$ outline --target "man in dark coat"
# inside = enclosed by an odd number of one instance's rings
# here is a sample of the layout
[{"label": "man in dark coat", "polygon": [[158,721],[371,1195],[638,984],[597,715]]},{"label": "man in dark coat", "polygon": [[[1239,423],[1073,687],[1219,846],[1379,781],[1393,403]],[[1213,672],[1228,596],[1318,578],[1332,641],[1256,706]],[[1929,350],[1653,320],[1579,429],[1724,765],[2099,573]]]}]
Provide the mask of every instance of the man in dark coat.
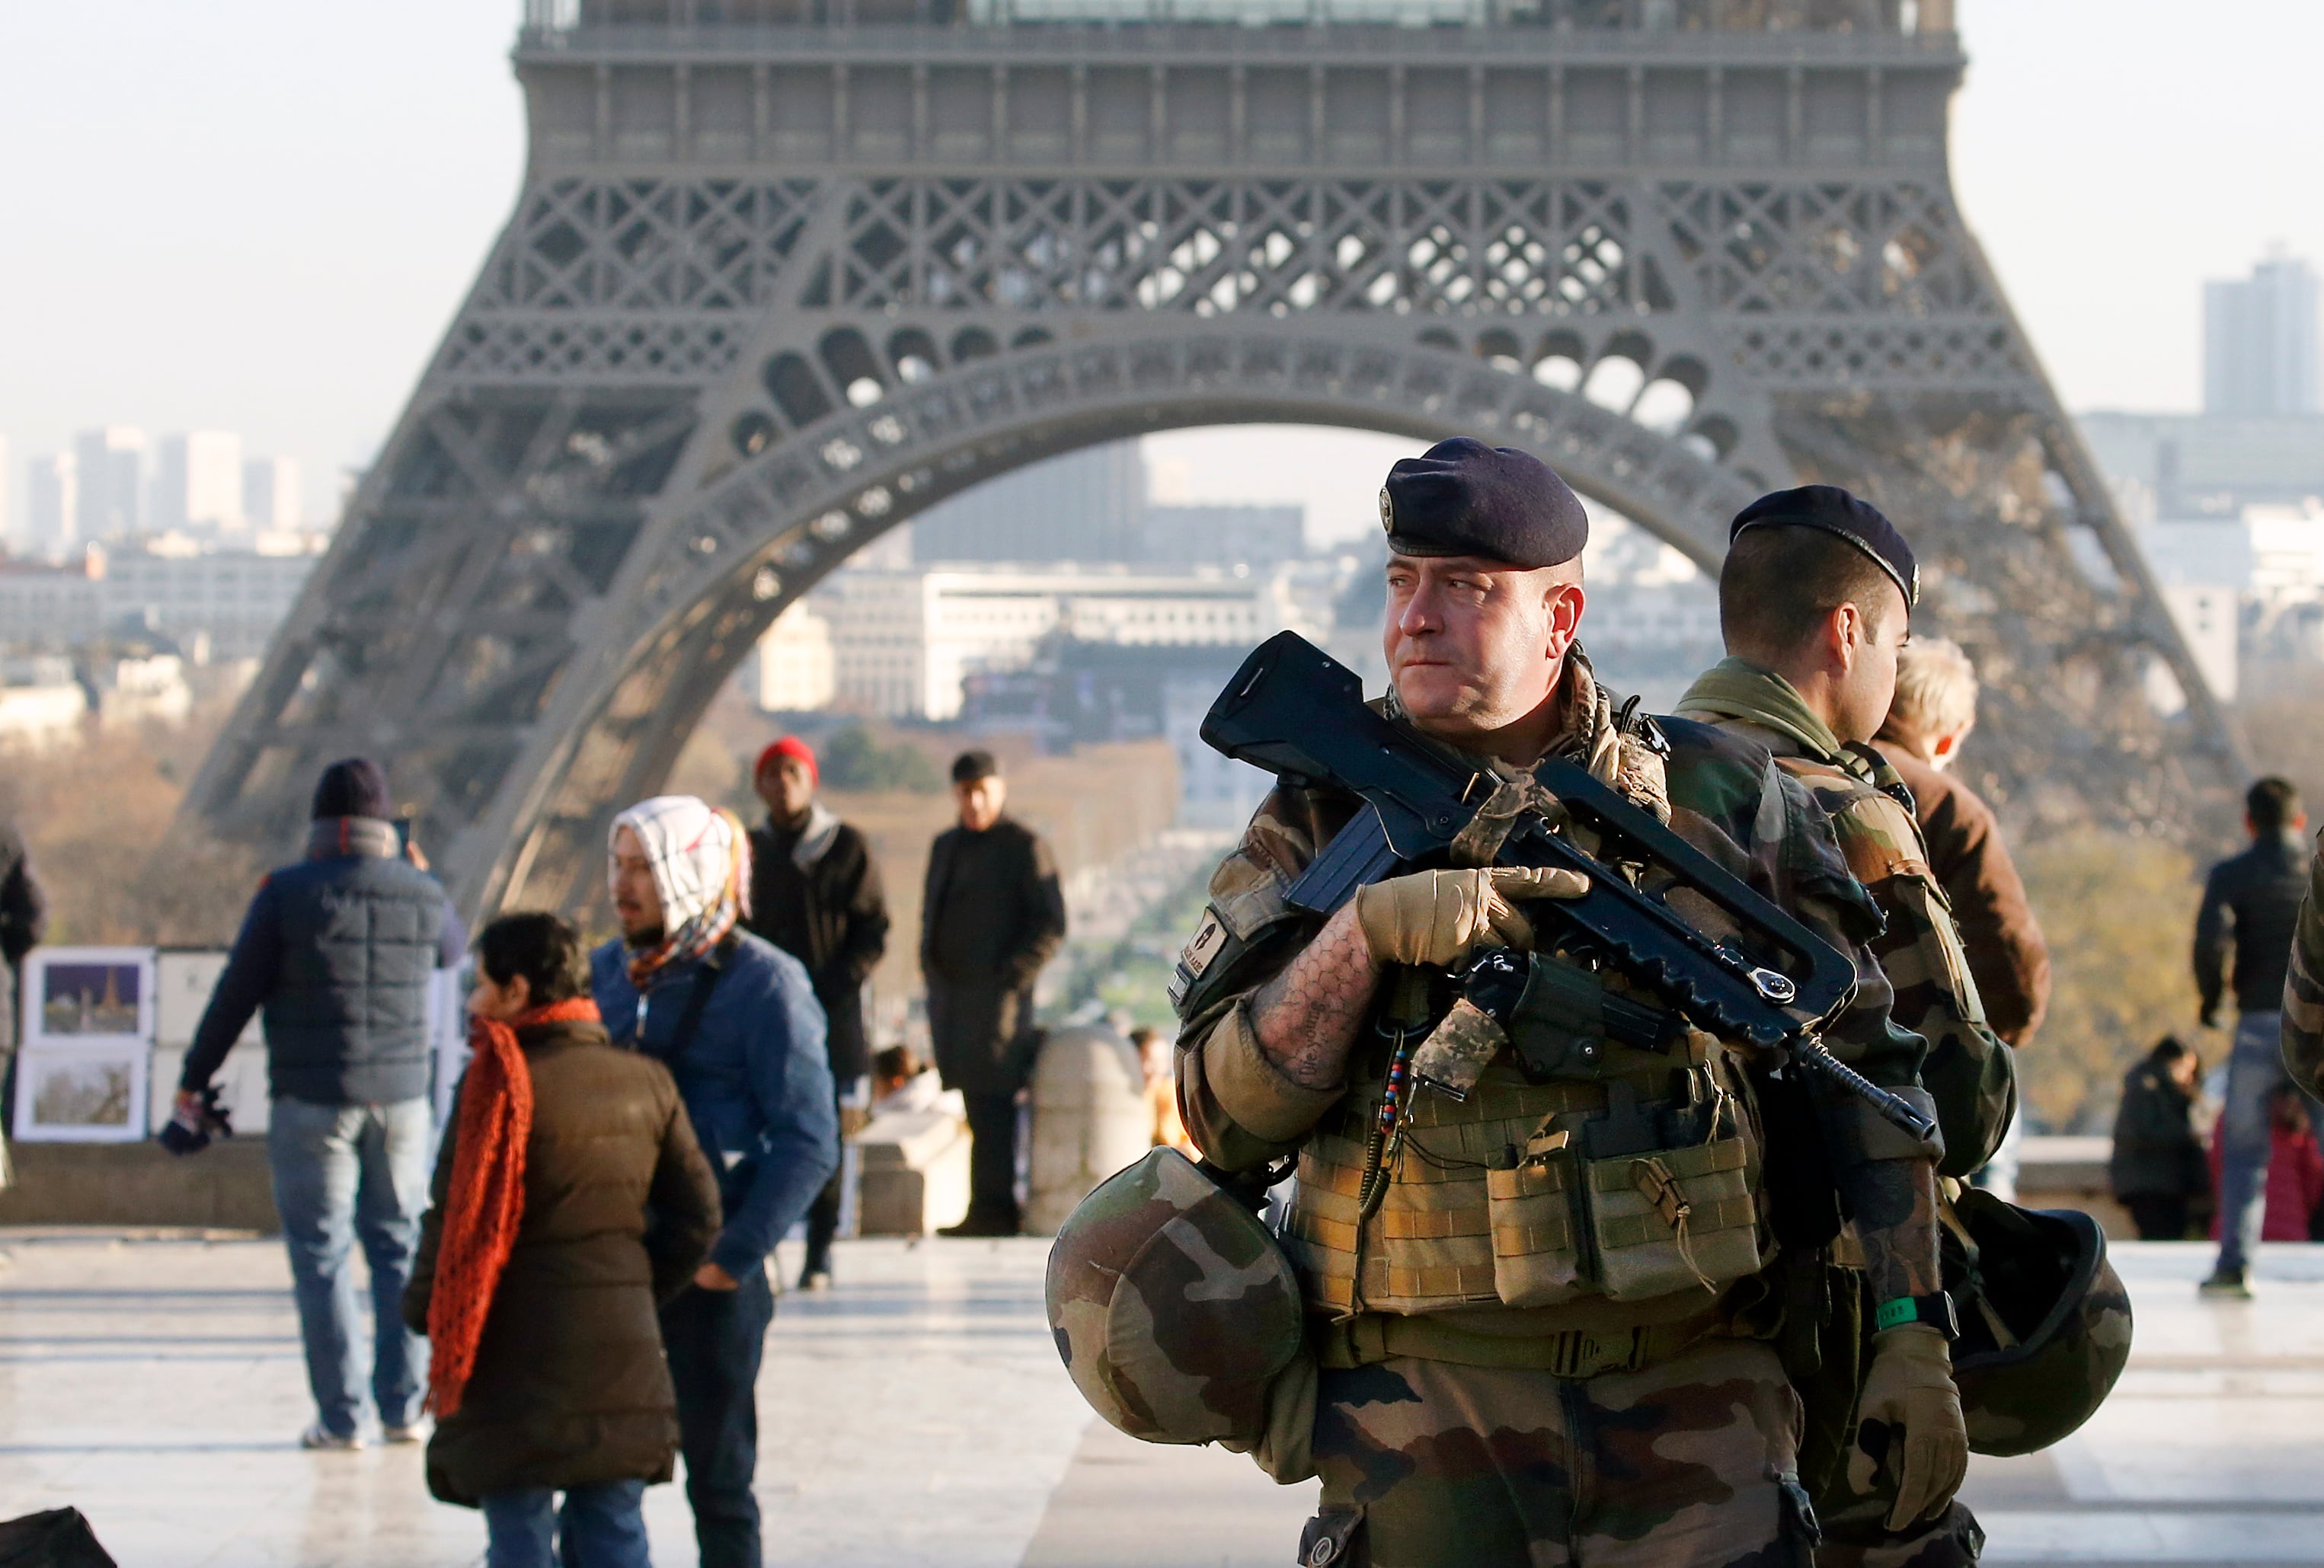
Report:
[{"label": "man in dark coat", "polygon": [[2246,819],[2252,846],[2213,867],[2207,879],[2195,934],[2193,962],[2204,1025],[2216,1026],[2227,973],[2227,950],[2233,945],[2232,980],[2238,1015],[2218,1130],[2224,1159],[2218,1194],[2221,1245],[2214,1272],[2200,1287],[2205,1295],[2248,1296],[2247,1266],[2258,1241],[2264,1214],[2265,1175],[2273,1143],[2273,1103],[2278,1089],[2289,1081],[2282,1055],[2282,999],[2299,910],[2308,885],[2305,813],[2294,785],[2273,776],[2256,781],[2247,792]]},{"label": "man in dark coat", "polygon": [[432,971],[459,964],[466,939],[440,885],[420,863],[395,825],[386,774],[378,762],[356,757],[327,768],[315,792],[306,860],[274,872],[260,885],[184,1059],[177,1110],[197,1117],[204,1093],[253,1015],[263,1008],[271,1091],[268,1153],[318,1418],[300,1439],[309,1449],[362,1447],[355,1291],[348,1254],[359,1236],[369,1266],[374,1324],[372,1393],[385,1439],[393,1443],[423,1439],[422,1360],[417,1339],[404,1332],[400,1305],[420,1240],[432,1130],[428,997]]},{"label": "man in dark coat", "polygon": [[[880,873],[863,834],[839,819],[816,798],[820,772],[813,751],[796,736],[785,736],[767,747],[758,760],[753,783],[770,815],[751,835],[752,882],[747,928],[801,961],[826,1017],[826,1045],[835,1090],[844,1100],[870,1073],[870,1050],[862,1008],[862,989],[884,952],[890,924]],[[827,1288],[841,1201],[841,1179],[835,1174],[808,1212],[807,1256],[800,1283],[805,1289]]]},{"label": "man in dark coat", "polygon": [[1050,849],[1032,830],[1003,816],[1006,785],[991,753],[973,750],[955,759],[951,774],[960,824],[936,837],[932,847],[924,900],[920,949],[933,1047],[944,1084],[964,1093],[972,1136],[972,1207],[963,1222],[941,1232],[960,1237],[1016,1234],[1020,1220],[1015,1193],[1018,1095],[1028,1081],[1038,1038],[1033,1029],[1033,992],[1040,971],[1065,939],[1066,915]]},{"label": "man in dark coat", "polygon": [[8,1168],[4,1131],[14,1094],[14,1062],[22,960],[41,941],[46,924],[46,905],[23,840],[12,824],[0,821],[0,1188],[8,1185]]},{"label": "man in dark coat", "polygon": [[2203,1143],[2190,1122],[2200,1068],[2199,1057],[2175,1037],[2165,1037],[2126,1075],[2114,1130],[2109,1171],[2111,1190],[2130,1213],[2142,1241],[2181,1241],[2188,1234],[2191,1202],[2209,1191],[2209,1174]]},{"label": "man in dark coat", "polygon": [[[439,1500],[484,1508],[493,1536],[493,1556],[547,1563],[557,1517],[552,1493],[564,1492],[567,1554],[581,1562],[646,1562],[644,1525],[638,1513],[644,1485],[669,1480],[681,1438],[656,1308],[682,1290],[708,1255],[722,1218],[716,1184],[667,1067],[642,1054],[615,1048],[590,1005],[591,976],[581,933],[556,915],[535,912],[502,917],[481,933],[472,1014],[512,1027],[532,1101],[523,1150],[521,1216],[495,1283],[456,1409],[442,1419],[428,1448],[428,1487]],[[459,1167],[461,1115],[446,1130],[403,1317],[414,1333],[428,1333],[455,1173]],[[474,1072],[463,1084],[463,1098],[479,1090]]]}]

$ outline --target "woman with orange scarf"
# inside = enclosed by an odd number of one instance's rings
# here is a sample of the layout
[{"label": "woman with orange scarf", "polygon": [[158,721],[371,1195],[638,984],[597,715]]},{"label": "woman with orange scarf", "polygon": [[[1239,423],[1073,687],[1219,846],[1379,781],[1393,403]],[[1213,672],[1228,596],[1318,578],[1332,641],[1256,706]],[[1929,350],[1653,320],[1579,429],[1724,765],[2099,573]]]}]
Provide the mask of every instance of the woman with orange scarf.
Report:
[{"label": "woman with orange scarf", "polygon": [[507,915],[477,937],[477,984],[469,1002],[473,1054],[439,1156],[418,1262],[403,1306],[407,1324],[431,1339],[430,1407],[438,1418],[426,1464],[429,1489],[440,1500],[483,1509],[488,1530],[487,1568],[553,1568],[560,1535],[578,1568],[648,1568],[642,1489],[670,1479],[679,1438],[675,1397],[660,1341],[656,1305],[685,1285],[706,1257],[721,1222],[716,1186],[667,1070],[651,1058],[613,1047],[590,998],[586,951],[578,930],[554,915]]}]

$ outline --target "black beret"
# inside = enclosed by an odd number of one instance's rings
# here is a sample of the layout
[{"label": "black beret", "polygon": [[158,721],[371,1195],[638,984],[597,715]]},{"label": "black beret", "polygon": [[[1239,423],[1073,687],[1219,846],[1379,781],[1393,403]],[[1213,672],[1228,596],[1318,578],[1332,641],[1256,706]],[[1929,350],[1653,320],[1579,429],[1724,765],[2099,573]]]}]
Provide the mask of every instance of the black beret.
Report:
[{"label": "black beret", "polygon": [[963,752],[953,762],[950,772],[951,780],[954,785],[968,784],[988,778],[999,777],[1000,770],[992,753],[980,749]]},{"label": "black beret", "polygon": [[1546,466],[1526,452],[1457,437],[1437,444],[1419,457],[1401,459],[1393,466],[1379,497],[1382,521],[1391,549],[1406,556],[1476,556],[1526,569],[1559,566],[1581,555],[1590,531],[1586,512],[1572,490]]},{"label": "black beret", "polygon": [[1895,526],[1877,508],[1839,486],[1814,484],[1767,494],[1754,502],[1735,518],[1730,528],[1730,543],[1748,529],[1763,526],[1802,526],[1820,529],[1849,542],[1874,561],[1899,586],[1909,609],[1918,604],[1919,572],[1915,555]]}]

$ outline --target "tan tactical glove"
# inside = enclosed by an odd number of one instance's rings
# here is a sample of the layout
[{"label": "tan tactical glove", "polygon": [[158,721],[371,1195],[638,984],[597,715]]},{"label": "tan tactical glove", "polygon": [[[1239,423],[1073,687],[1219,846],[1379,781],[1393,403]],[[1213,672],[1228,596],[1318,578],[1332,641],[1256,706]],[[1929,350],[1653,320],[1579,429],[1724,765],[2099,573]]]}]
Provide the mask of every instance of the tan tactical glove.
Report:
[{"label": "tan tactical glove", "polygon": [[1859,1494],[1872,1492],[1884,1454],[1896,1480],[1896,1497],[1886,1524],[1895,1533],[1934,1514],[1950,1499],[1965,1478],[1969,1451],[1965,1418],[1951,1373],[1950,1343],[1939,1329],[1924,1324],[1908,1324],[1877,1333],[1858,1409],[1856,1443],[1849,1458],[1849,1486]]},{"label": "tan tactical glove", "polygon": [[1473,947],[1489,942],[1521,949],[1530,948],[1534,936],[1529,922],[1511,906],[1514,900],[1545,898],[1580,898],[1590,890],[1587,876],[1563,869],[1488,868],[1421,872],[1365,886],[1354,900],[1358,922],[1372,955],[1377,963],[1445,966],[1457,963]]}]

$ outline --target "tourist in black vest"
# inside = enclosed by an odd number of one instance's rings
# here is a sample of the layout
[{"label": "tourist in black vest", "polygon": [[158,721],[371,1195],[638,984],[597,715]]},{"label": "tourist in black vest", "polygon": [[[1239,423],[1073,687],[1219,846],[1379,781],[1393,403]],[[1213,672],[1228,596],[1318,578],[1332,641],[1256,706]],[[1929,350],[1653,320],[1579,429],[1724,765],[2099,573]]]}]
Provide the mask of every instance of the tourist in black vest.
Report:
[{"label": "tourist in black vest", "polygon": [[1006,789],[991,753],[974,750],[957,758],[951,770],[960,824],[936,837],[932,847],[923,908],[922,955],[932,1045],[945,1085],[964,1092],[972,1138],[971,1210],[963,1222],[942,1232],[948,1235],[992,1236],[1016,1234],[1020,1218],[1014,1193],[1017,1140],[1016,1099],[1029,1079],[1038,1037],[1033,1028],[1033,993],[1039,973],[1065,939],[1066,913],[1049,847],[1032,830],[1001,815]]},{"label": "tourist in black vest", "polygon": [[269,1157],[318,1419],[300,1436],[306,1448],[360,1448],[362,1400],[349,1250],[359,1236],[368,1264],[376,1337],[370,1387],[383,1434],[391,1443],[422,1440],[423,1364],[417,1338],[405,1330],[401,1309],[428,1204],[430,1066],[427,1005],[431,972],[460,963],[466,936],[442,890],[397,832],[383,769],[368,759],[347,759],[325,770],[315,795],[307,860],[276,871],[262,882],[185,1058],[178,1104],[191,1112],[253,1015],[263,1009],[270,1072]]},{"label": "tourist in black vest", "polygon": [[[770,744],[757,760],[754,785],[770,815],[751,835],[752,890],[746,927],[804,964],[827,1019],[826,1046],[835,1092],[844,1098],[870,1072],[870,1049],[862,1012],[862,989],[884,951],[890,924],[880,873],[863,834],[834,815],[816,799],[820,771],[812,750],[795,735]],[[804,1289],[827,1288],[841,1204],[841,1179],[835,1175],[822,1190],[807,1215],[807,1255],[800,1282]]]}]

